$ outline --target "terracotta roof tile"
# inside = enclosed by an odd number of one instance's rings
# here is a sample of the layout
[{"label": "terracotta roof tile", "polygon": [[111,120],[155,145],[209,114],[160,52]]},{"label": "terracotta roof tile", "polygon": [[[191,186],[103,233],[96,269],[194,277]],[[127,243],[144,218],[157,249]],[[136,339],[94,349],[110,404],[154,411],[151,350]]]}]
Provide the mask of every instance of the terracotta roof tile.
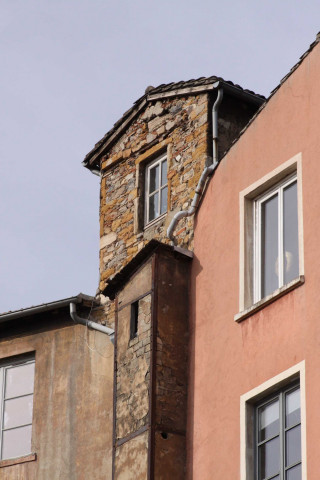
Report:
[{"label": "terracotta roof tile", "polygon": [[235,87],[244,92],[248,93],[257,97],[257,98],[264,99],[262,95],[255,94],[253,91],[245,89],[230,81],[224,81],[221,77],[213,76],[208,77],[200,77],[197,79],[192,79],[185,81],[172,82],[168,84],[161,84],[156,87],[148,87],[146,93],[135,101],[132,107],[125,112],[122,116],[104,136],[103,138],[96,143],[94,147],[86,156],[83,162],[84,165],[90,167],[90,160],[97,152],[102,145],[108,141],[108,140],[115,132],[119,128],[123,122],[125,122],[144,101],[148,101],[148,97],[151,97],[157,94],[166,93],[172,91],[181,90],[189,88],[202,87],[208,86],[218,81],[224,82],[224,83]]}]

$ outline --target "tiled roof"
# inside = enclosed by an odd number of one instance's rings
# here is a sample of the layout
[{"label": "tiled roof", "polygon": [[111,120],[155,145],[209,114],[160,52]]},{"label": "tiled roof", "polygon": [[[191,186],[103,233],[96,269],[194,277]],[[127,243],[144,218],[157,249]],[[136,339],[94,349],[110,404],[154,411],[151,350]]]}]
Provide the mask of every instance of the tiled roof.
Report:
[{"label": "tiled roof", "polygon": [[194,87],[204,86],[210,85],[218,81],[220,81],[235,87],[248,93],[259,96],[259,97],[264,98],[263,96],[255,94],[254,92],[250,90],[244,89],[240,86],[230,81],[226,81],[220,77],[214,76],[208,77],[201,77],[197,79],[193,79],[186,81],[173,82],[168,84],[162,84],[149,90],[148,89],[148,94],[153,95],[158,93],[162,93],[177,90]]},{"label": "tiled roof", "polygon": [[[220,77],[212,76],[210,77],[201,77],[197,79],[193,79],[186,81],[173,82],[168,84],[162,84],[157,87],[147,87],[145,94],[138,99],[129,110],[126,111],[123,115],[95,146],[86,156],[82,164],[89,168],[95,168],[97,165],[92,164],[92,159],[111,138],[116,133],[117,129],[133,115],[141,110],[148,101],[154,100],[157,95],[165,94],[170,92],[174,95],[178,95],[182,93],[186,90],[190,89],[189,94],[212,89],[212,85],[217,82],[221,82],[228,86],[232,86],[245,94],[249,94],[258,99],[265,100],[264,96],[257,94],[250,90],[244,89],[240,86],[230,81],[225,81]],[[277,87],[273,90],[267,100],[268,101],[297,68],[313,49],[320,40],[320,32],[316,35],[316,39],[310,46],[306,52],[302,55],[297,63],[292,67],[288,73],[280,82]],[[265,106],[267,102],[264,102],[256,113],[234,141],[229,148],[235,143]],[[192,89],[197,89],[193,93]]]},{"label": "tiled roof", "polygon": [[83,162],[84,166],[91,167],[92,159],[103,145],[112,137],[120,126],[133,115],[138,113],[145,106],[147,102],[155,100],[158,94],[159,95],[167,94],[171,96],[180,95],[188,95],[211,90],[216,82],[221,82],[242,92],[258,99],[265,100],[264,96],[257,94],[250,90],[244,89],[240,86],[230,81],[224,81],[221,77],[213,76],[208,77],[201,77],[197,79],[193,79],[186,81],[173,82],[168,84],[162,84],[156,87],[147,87],[144,95],[135,101],[132,107],[123,114],[122,116],[104,136],[101,140],[96,143],[94,147],[86,156]]}]

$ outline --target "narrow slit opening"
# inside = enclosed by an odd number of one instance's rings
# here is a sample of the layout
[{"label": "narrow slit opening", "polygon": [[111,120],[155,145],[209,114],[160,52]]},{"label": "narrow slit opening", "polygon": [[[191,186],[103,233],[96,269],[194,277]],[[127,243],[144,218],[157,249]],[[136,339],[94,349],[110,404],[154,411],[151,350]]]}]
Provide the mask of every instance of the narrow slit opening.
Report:
[{"label": "narrow slit opening", "polygon": [[134,339],[137,335],[138,331],[138,326],[139,306],[139,301],[138,301],[131,303],[131,308],[130,327],[130,340]]}]

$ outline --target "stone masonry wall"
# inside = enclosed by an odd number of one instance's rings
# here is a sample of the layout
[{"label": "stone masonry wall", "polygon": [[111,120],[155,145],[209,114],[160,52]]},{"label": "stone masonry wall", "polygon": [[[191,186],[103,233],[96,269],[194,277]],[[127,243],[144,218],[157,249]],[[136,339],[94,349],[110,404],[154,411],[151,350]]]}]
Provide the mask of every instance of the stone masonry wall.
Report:
[{"label": "stone masonry wall", "polygon": [[[100,226],[100,290],[104,289],[107,279],[117,273],[152,237],[167,243],[166,231],[174,214],[178,211],[189,207],[197,184],[209,152],[208,95],[206,94],[182,98],[166,99],[149,106],[133,123],[102,160],[101,165],[102,176],[101,185]],[[168,159],[168,214],[153,225],[144,229],[142,220],[144,199],[144,169],[147,162],[166,151]],[[179,222],[176,233],[178,244],[187,248],[193,248],[193,216]]]},{"label": "stone masonry wall", "polygon": [[151,294],[139,300],[138,332],[136,337],[130,340],[130,304],[121,310],[118,315],[117,370],[117,385],[116,398],[117,404],[116,419],[116,435],[117,439],[121,439],[136,431],[147,424],[149,412],[149,394],[150,372],[150,340],[151,318]]},{"label": "stone masonry wall", "polygon": [[[100,272],[99,291],[103,291],[109,279],[117,273],[153,238],[165,243],[169,242],[166,232],[175,213],[189,208],[195,193],[195,189],[208,157],[212,156],[211,114],[213,99],[206,93],[195,95],[163,99],[148,105],[132,123],[101,160],[100,219]],[[167,213],[152,224],[144,227],[144,182],[146,164],[166,152],[168,167],[167,177],[168,183]],[[225,96],[219,110],[219,159],[255,112],[257,106]],[[193,229],[194,215],[180,220],[175,231],[175,243],[185,248],[193,250]],[[102,308],[96,310],[93,314],[98,322],[114,326],[114,304],[100,294]]]}]

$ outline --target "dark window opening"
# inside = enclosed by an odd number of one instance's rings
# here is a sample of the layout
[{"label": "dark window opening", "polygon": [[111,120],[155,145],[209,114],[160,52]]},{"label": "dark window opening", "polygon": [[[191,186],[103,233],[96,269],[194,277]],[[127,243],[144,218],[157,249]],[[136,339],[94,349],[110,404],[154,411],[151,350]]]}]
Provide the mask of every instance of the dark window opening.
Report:
[{"label": "dark window opening", "polygon": [[137,335],[138,330],[138,326],[139,306],[139,301],[137,301],[131,304],[130,330],[130,340],[134,339]]},{"label": "dark window opening", "polygon": [[257,480],[301,480],[302,476],[301,447],[301,424],[300,401],[300,388],[298,384],[282,390],[257,406],[256,411],[256,446],[255,450],[256,464],[256,476]]}]

